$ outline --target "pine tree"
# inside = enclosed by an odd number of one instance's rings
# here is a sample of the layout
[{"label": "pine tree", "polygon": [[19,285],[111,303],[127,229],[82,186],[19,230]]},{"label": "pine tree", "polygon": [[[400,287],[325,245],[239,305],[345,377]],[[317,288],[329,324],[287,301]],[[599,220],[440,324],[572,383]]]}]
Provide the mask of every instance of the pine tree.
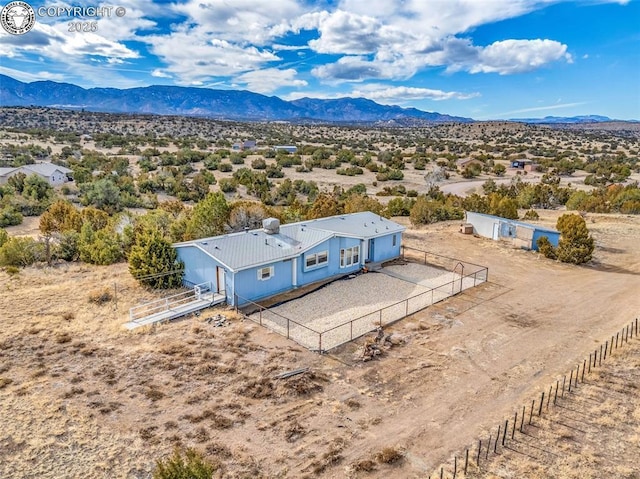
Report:
[{"label": "pine tree", "polygon": [[136,241],[129,254],[129,272],[143,284],[155,288],[173,288],[181,285],[184,266],[178,259],[176,251],[168,241],[164,239],[159,231],[151,229],[143,232],[137,236]]},{"label": "pine tree", "polygon": [[575,264],[580,264],[585,263],[591,260],[594,249],[594,241],[587,228],[585,220],[581,216],[573,214],[564,214],[558,220],[556,226],[561,235],[556,253],[558,259],[563,262]]}]

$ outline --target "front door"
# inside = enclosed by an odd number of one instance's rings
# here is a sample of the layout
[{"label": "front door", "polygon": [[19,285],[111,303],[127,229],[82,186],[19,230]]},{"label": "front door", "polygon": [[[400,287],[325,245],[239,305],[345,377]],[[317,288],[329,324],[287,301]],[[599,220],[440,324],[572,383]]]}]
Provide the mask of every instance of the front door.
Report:
[{"label": "front door", "polygon": [[222,267],[217,267],[217,292],[220,292],[226,289],[225,284],[225,271]]},{"label": "front door", "polygon": [[375,257],[374,252],[375,239],[370,239],[369,242],[368,257],[369,261],[371,261],[373,262]]}]

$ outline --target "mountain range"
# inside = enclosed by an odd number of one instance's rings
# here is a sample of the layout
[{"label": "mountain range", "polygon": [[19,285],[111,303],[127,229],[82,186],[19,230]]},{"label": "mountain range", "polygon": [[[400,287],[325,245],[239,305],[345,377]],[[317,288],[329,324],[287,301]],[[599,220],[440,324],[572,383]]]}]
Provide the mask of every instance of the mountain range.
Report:
[{"label": "mountain range", "polygon": [[218,90],[214,89],[157,85],[130,89],[100,88],[85,89],[73,84],[44,81],[24,83],[4,75],[0,75],[0,106],[40,106],[117,113],[124,113],[197,116],[228,120],[249,121],[300,121],[405,124],[415,124],[437,122],[472,122],[472,119],[396,106],[381,105],[371,100],[360,98],[318,99],[308,98],[286,101],[274,96],[267,96],[243,90]]},{"label": "mountain range", "polygon": [[[364,98],[315,99],[306,97],[288,102],[276,96],[268,96],[244,90],[227,90],[159,85],[127,89],[107,88],[94,88],[86,89],[73,84],[48,81],[22,82],[0,73],[0,106],[33,106],[115,113],[196,116],[218,119],[242,121],[276,121],[366,124],[397,126],[418,126],[431,123],[454,122],[473,123],[474,119],[392,105],[382,105]],[[609,117],[595,115],[512,119],[507,121],[544,124],[581,123],[592,123],[612,121]]]}]

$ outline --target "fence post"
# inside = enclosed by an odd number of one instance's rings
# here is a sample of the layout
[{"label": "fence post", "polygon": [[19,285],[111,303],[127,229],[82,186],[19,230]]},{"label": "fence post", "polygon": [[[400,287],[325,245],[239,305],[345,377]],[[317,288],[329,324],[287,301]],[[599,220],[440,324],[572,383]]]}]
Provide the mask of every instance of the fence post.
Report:
[{"label": "fence post", "polygon": [[554,399],[554,405],[556,405],[558,392],[559,384],[559,380],[557,380],[556,383],[556,389]]},{"label": "fence post", "polygon": [[490,450],[492,439],[492,435],[490,434],[488,442],[487,447],[485,458],[487,461]]},{"label": "fence post", "polygon": [[508,420],[505,420],[505,425],[503,433],[502,444],[503,448],[505,444],[505,443],[508,426]]},{"label": "fence post", "polygon": [[592,353],[590,353],[589,358],[588,372],[590,373],[591,371],[592,355]]},{"label": "fence post", "polygon": [[562,394],[561,396],[563,399],[564,395],[566,379],[566,374],[563,378],[562,390]]},{"label": "fence post", "polygon": [[457,456],[454,456],[454,466],[453,479],[455,479],[457,474]]},{"label": "fence post", "polygon": [[478,450],[477,458],[476,462],[479,469],[480,466],[480,457],[482,445],[482,443],[481,439],[479,439]]},{"label": "fence post", "polygon": [[603,347],[604,346],[600,345],[600,351],[599,366],[601,366],[602,360],[602,351]]},{"label": "fence post", "polygon": [[535,400],[536,399],[532,400],[532,404],[530,412],[529,426],[530,425],[532,424],[532,418],[533,412],[535,405]]},{"label": "fence post", "polygon": [[466,452],[465,459],[464,472],[465,476],[467,474],[467,470],[469,457],[469,450],[467,447]]},{"label": "fence post", "polygon": [[523,406],[523,411],[521,419],[520,431],[522,434],[523,430],[524,420],[526,408],[526,406]]},{"label": "fence post", "polygon": [[586,358],[583,363],[583,367],[581,381],[582,382],[584,383],[584,377],[586,365]]},{"label": "fence post", "polygon": [[614,339],[612,335],[612,337],[610,347],[610,349],[609,354],[611,355],[613,351],[613,339]]},{"label": "fence post", "polygon": [[618,341],[619,333],[616,333],[616,340],[615,347],[617,350],[618,346]]},{"label": "fence post", "polygon": [[569,384],[568,392],[571,393],[571,390],[573,378],[573,370],[571,370]]},{"label": "fence post", "polygon": [[512,428],[512,433],[511,437],[513,441],[515,435],[515,431],[518,415],[517,410],[515,413],[514,420]]},{"label": "fence post", "polygon": [[494,445],[494,453],[497,453],[497,445],[500,438],[501,426],[500,424],[499,426],[496,438]]},{"label": "fence post", "polygon": [[543,390],[541,397],[541,399],[540,403],[538,416],[541,416],[542,409],[543,407],[545,394]]},{"label": "fence post", "polygon": [[549,392],[547,399],[547,404],[546,409],[548,412],[550,401],[550,400],[552,393],[553,386],[551,384]]},{"label": "fence post", "polygon": [[605,343],[604,354],[604,358],[606,361],[607,354],[607,350],[609,345],[608,340]]}]

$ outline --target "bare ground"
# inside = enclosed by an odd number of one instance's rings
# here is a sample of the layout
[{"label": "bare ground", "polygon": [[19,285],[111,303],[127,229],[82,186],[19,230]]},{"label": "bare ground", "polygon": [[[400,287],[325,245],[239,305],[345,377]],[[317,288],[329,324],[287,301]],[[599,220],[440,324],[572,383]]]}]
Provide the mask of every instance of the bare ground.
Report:
[{"label": "bare ground", "polygon": [[[156,459],[170,453],[176,445],[195,446],[218,463],[220,477],[425,477],[455,452],[461,450],[572,366],[640,312],[640,217],[588,215],[587,222],[599,245],[592,265],[581,267],[560,264],[502,244],[457,233],[457,221],[406,232],[406,242],[416,247],[490,266],[488,283],[448,299],[390,328],[405,343],[391,348],[378,360],[365,363],[356,360],[357,345],[347,344],[330,356],[318,356],[250,322],[242,322],[227,311],[231,325],[218,329],[203,320],[218,311],[131,334],[122,329],[128,307],[153,296],[135,284],[122,264],[109,267],[61,266],[51,269],[28,268],[13,278],[0,272],[0,414],[4,421],[0,435],[0,477],[22,478],[95,477],[149,477]],[[286,379],[274,379],[275,374],[309,366],[310,372]],[[541,212],[543,223],[553,225],[560,212]],[[635,467],[635,456],[623,456],[619,467]],[[103,295],[104,304],[88,302]],[[115,290],[118,301],[105,294]]]}]

